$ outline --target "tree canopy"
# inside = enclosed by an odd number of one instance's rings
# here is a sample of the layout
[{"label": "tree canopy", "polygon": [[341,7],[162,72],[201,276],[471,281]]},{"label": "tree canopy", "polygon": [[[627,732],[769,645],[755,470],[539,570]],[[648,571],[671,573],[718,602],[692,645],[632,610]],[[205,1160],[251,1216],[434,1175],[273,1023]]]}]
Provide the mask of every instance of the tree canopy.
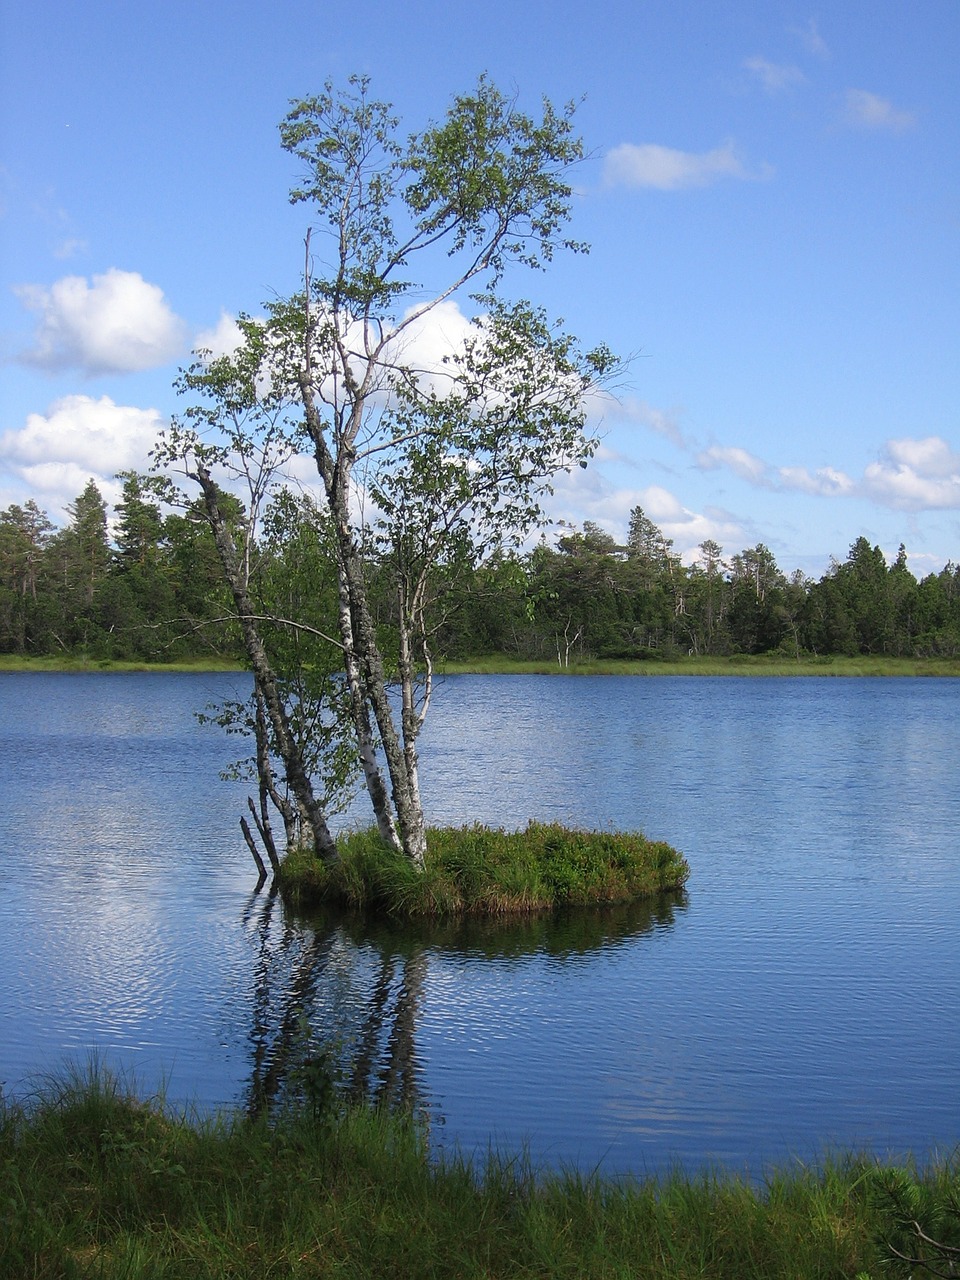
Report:
[{"label": "tree canopy", "polygon": [[[339,650],[352,735],[381,835],[420,867],[426,850],[417,742],[430,702],[433,666],[432,633],[458,579],[486,557],[522,543],[541,517],[540,501],[555,475],[587,461],[595,447],[587,430],[587,395],[617,364],[605,347],[586,352],[538,307],[500,292],[508,267],[544,268],[557,250],[583,248],[565,234],[572,196],[568,173],[583,152],[572,130],[572,105],[559,112],[545,101],[538,120],[522,112],[484,76],[473,93],[456,97],[441,122],[404,136],[388,104],[371,99],[367,79],[354,76],[345,87],[295,102],[280,127],[281,144],[301,165],[291,200],[311,209],[301,290],[267,305],[263,320],[241,319],[242,343],[235,352],[215,358],[201,352],[178,384],[190,402],[157,447],[156,460],[169,481],[164,497],[185,506],[198,487],[277,753],[322,855],[337,856],[290,725],[292,716],[251,590],[252,556],[265,506],[277,490],[313,467],[318,529],[330,551],[330,575],[337,592],[336,627],[327,641]],[[416,354],[415,336],[446,303],[468,299],[474,314],[444,355],[430,364]],[[393,610],[388,633],[377,626],[368,571],[372,555]],[[246,517],[232,530],[223,515],[218,490],[240,482]],[[394,681],[400,689],[399,714],[388,690]]]}]

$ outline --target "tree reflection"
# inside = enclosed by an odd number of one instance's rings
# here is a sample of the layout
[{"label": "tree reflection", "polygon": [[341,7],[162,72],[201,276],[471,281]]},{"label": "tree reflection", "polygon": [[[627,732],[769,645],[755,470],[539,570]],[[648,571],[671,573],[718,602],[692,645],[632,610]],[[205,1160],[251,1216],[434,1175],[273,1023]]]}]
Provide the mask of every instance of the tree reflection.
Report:
[{"label": "tree reflection", "polygon": [[427,964],[426,954],[421,948],[404,957],[385,953],[382,957],[372,998],[353,1060],[350,1081],[350,1096],[356,1100],[368,1099],[382,1105],[412,1109],[418,1101],[415,1058],[415,1032],[416,1016],[422,997]]},{"label": "tree reflection", "polygon": [[419,1102],[414,1032],[428,964],[425,950],[417,948],[406,954],[357,946],[334,916],[313,916],[306,922],[287,913],[274,891],[260,901],[257,912],[249,905],[243,921],[252,929],[256,950],[251,1029],[252,1070],[245,1101],[247,1113],[255,1117],[302,1096],[308,1064],[328,1058],[347,1097],[396,1108],[413,1109]]},{"label": "tree reflection", "polygon": [[302,1099],[311,1064],[328,1061],[335,1070],[342,1097],[410,1111],[425,1105],[416,1042],[417,1024],[427,993],[431,954],[481,965],[494,960],[501,965],[540,953],[561,964],[671,928],[687,900],[683,891],[611,909],[539,914],[517,919],[463,920],[405,925],[328,912],[301,916],[285,908],[274,889],[265,896],[253,895],[242,918],[256,949],[249,1038],[252,1067],[244,1104],[251,1117],[272,1111],[286,1102]]}]

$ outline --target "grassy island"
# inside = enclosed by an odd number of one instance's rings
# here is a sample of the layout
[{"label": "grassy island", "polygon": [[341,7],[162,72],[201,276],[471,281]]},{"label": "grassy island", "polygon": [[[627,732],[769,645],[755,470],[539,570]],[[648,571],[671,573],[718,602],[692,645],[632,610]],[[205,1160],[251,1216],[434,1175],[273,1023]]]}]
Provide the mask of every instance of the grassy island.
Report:
[{"label": "grassy island", "polygon": [[897,1278],[920,1274],[951,1275],[960,1237],[960,1164],[955,1160],[928,1170],[882,1165],[866,1157],[838,1157],[815,1169],[796,1164],[787,1172],[769,1170],[761,1186],[720,1172],[613,1181],[596,1174],[537,1175],[524,1160],[491,1155],[479,1167],[457,1156],[432,1154],[414,1121],[368,1108],[310,1107],[252,1121],[241,1114],[194,1121],[171,1114],[158,1100],[145,1105],[108,1077],[92,1075],[51,1083],[26,1105],[0,1102],[0,1273],[8,1280],[138,1280],[197,1280],[335,1277],[584,1280],[618,1277],[737,1280],[820,1277]]},{"label": "grassy island", "polygon": [[292,852],[281,866],[280,889],[286,899],[300,907],[326,901],[353,909],[407,917],[520,914],[557,908],[619,904],[682,887],[690,873],[687,861],[665,842],[651,841],[639,833],[588,832],[550,824],[530,823],[524,831],[511,832],[480,826],[432,829],[428,832],[426,869],[419,873],[406,859],[386,848],[375,830],[354,832],[339,840],[340,863],[328,868],[309,851]]}]

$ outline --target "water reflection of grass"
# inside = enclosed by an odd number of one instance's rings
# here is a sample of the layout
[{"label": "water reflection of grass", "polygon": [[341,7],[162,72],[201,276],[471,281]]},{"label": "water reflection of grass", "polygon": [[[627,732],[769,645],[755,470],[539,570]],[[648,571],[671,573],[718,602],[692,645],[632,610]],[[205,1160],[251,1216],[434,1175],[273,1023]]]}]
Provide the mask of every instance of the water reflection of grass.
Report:
[{"label": "water reflection of grass", "polygon": [[545,910],[632,902],[683,887],[689,874],[688,864],[672,846],[634,832],[584,831],[553,824],[531,823],[523,830],[509,832],[478,825],[462,828],[437,828],[429,831],[426,867],[420,872],[404,858],[386,848],[374,830],[349,833],[339,841],[340,862],[328,868],[306,850],[294,851],[283,864],[279,885],[286,900],[299,905],[326,900],[349,908],[408,918],[445,918],[463,916],[519,916]]},{"label": "water reflection of grass", "polygon": [[598,1175],[538,1175],[524,1160],[491,1155],[483,1166],[431,1154],[416,1123],[378,1108],[339,1108],[329,1090],[318,1088],[310,1106],[255,1120],[236,1115],[195,1122],[169,1114],[159,1102],[144,1104],[109,1077],[93,1075],[49,1083],[29,1104],[0,1106],[0,1271],[6,1279],[58,1277],[257,1277],[269,1276],[580,1277],[638,1276],[735,1278],[879,1275],[948,1274],[958,1242],[958,1161],[920,1172],[911,1167],[885,1168],[864,1157],[834,1158],[822,1167],[772,1171],[759,1187],[722,1172],[609,1182]]},{"label": "water reflection of grass", "polygon": [[279,917],[274,893],[261,900],[255,920],[259,951],[250,1034],[253,1070],[244,1102],[253,1117],[304,1100],[304,1066],[319,1055],[328,1061],[351,1098],[382,1105],[410,1108],[423,1105],[415,1038],[431,956],[471,964],[521,964],[535,955],[566,963],[670,929],[687,902],[680,889],[639,902],[589,910],[568,910],[509,917],[465,917],[408,921],[327,907],[301,911],[285,908]]},{"label": "water reflection of grass", "polygon": [[291,914],[319,932],[335,926],[358,947],[372,943],[381,952],[401,957],[422,949],[474,959],[520,959],[540,953],[558,959],[581,957],[609,946],[616,946],[654,932],[668,930],[687,906],[687,893],[683,889],[664,892],[643,900],[600,907],[587,911],[572,909],[507,916],[460,916],[411,922],[321,906],[304,911],[293,908]]}]

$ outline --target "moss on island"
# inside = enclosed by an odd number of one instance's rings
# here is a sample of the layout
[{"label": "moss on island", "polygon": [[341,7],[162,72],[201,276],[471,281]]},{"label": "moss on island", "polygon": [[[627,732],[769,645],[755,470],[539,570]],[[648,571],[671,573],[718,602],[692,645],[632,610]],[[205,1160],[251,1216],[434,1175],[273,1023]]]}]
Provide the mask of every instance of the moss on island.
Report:
[{"label": "moss on island", "polygon": [[342,861],[328,868],[308,850],[293,851],[282,864],[279,879],[281,894],[294,906],[331,903],[354,909],[410,918],[518,914],[562,908],[620,904],[683,887],[689,875],[689,866],[680,853],[666,842],[650,840],[640,833],[596,832],[532,822],[524,830],[511,832],[479,825],[457,828],[430,828],[426,864],[422,872],[384,845],[375,829],[349,833],[337,841]]}]

